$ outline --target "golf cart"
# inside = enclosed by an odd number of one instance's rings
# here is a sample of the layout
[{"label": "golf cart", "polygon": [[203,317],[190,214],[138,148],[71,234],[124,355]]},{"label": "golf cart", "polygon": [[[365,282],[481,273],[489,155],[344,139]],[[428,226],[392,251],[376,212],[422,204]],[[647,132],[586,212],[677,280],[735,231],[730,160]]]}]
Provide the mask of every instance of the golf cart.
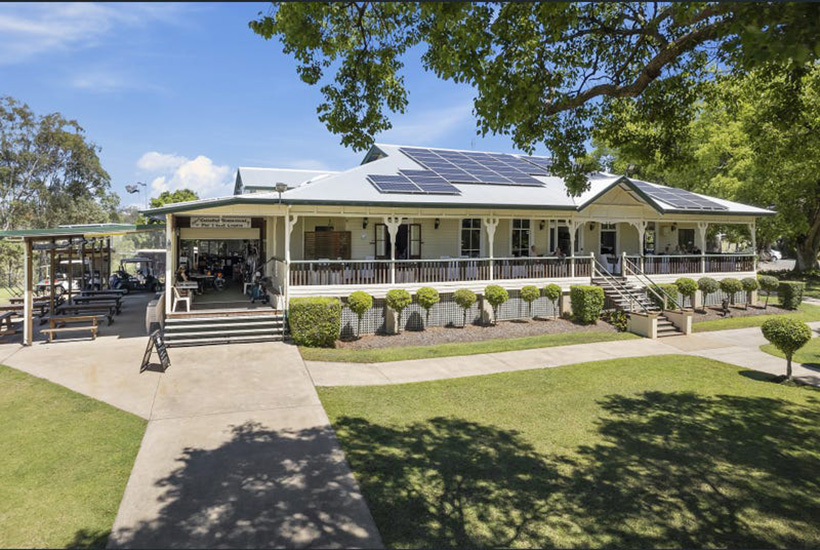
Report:
[{"label": "golf cart", "polygon": [[154,260],[146,257],[132,257],[122,259],[118,270],[112,274],[109,280],[109,284],[112,289],[129,291],[133,290],[144,291],[157,292],[161,291],[164,285],[162,281],[155,276],[154,265]]},{"label": "golf cart", "polygon": [[[60,296],[68,292],[70,285],[75,293],[84,289],[97,290],[101,289],[101,281],[99,272],[90,273],[90,262],[86,259],[84,272],[85,280],[83,281],[83,271],[79,259],[73,260],[63,260],[59,262],[58,271],[53,281],[55,295]],[[47,295],[50,291],[50,287],[52,283],[48,266],[42,266],[44,271],[43,276],[35,285],[34,292],[38,295]],[[72,273],[71,283],[67,274],[70,269]]]}]

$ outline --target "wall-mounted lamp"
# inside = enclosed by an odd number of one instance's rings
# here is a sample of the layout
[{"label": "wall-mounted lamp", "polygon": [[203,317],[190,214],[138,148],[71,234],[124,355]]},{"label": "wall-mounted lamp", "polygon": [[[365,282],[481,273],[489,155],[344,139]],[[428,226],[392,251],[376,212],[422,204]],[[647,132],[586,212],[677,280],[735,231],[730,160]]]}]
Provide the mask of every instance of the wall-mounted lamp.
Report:
[{"label": "wall-mounted lamp", "polygon": [[437,229],[440,227],[440,219],[438,218],[437,217],[434,221],[434,228]]},{"label": "wall-mounted lamp", "polygon": [[589,226],[590,230],[594,230],[595,228],[595,222],[590,222]]},{"label": "wall-mounted lamp", "polygon": [[539,223],[539,230],[544,230],[546,222],[544,221],[546,220],[541,220]]},{"label": "wall-mounted lamp", "polygon": [[369,221],[367,217],[364,217],[362,220],[362,229],[366,229],[368,225],[368,221]]}]

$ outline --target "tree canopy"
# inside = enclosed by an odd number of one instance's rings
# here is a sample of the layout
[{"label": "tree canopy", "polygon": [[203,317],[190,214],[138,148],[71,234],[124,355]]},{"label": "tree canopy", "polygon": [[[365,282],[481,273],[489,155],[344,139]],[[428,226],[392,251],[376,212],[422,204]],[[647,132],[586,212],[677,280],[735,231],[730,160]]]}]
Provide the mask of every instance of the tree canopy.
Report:
[{"label": "tree canopy", "polygon": [[586,189],[589,165],[582,160],[594,128],[601,136],[618,130],[611,115],[621,107],[622,99],[636,98],[630,108],[659,129],[654,143],[659,155],[675,157],[677,133],[693,119],[702,86],[714,79],[713,65],[736,75],[769,63],[791,67],[804,66],[820,56],[820,5],[809,3],[634,2],[604,3],[384,3],[374,2],[310,3],[274,3],[270,12],[249,23],[252,30],[266,39],[277,37],[298,63],[297,73],[306,84],[320,85],[324,100],[317,108],[319,119],[346,144],[360,150],[369,147],[377,134],[391,128],[390,112],[404,112],[409,102],[403,72],[405,56],[420,50],[422,65],[440,78],[471,85],[476,93],[474,108],[479,133],[508,134],[516,146],[530,153],[542,142],[554,155],[554,174],[565,177],[569,191],[575,195]]},{"label": "tree canopy", "polygon": [[26,228],[52,227],[60,224],[101,222],[111,220],[119,203],[119,197],[110,191],[110,177],[102,167],[98,156],[99,148],[87,139],[81,126],[75,121],[66,119],[59,113],[37,115],[26,105],[10,97],[0,97],[0,227],[4,230]]},{"label": "tree canopy", "polygon": [[198,200],[199,198],[197,193],[189,189],[181,189],[174,191],[164,191],[157,197],[150,199],[151,208],[157,208],[168,204]]}]

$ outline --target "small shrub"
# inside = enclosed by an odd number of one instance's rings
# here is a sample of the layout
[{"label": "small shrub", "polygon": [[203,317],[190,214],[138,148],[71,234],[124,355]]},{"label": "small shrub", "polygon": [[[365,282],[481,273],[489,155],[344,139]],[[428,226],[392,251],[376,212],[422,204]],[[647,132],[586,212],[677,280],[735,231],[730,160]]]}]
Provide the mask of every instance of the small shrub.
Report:
[{"label": "small shrub", "polygon": [[582,324],[593,324],[600,318],[604,303],[604,293],[601,287],[594,285],[574,285],[570,287],[570,296],[572,315],[575,322]]},{"label": "small shrub", "polygon": [[760,289],[760,285],[756,277],[746,277],[740,281],[743,289],[747,294],[747,304],[752,304],[752,293]]},{"label": "small shrub", "polygon": [[732,278],[726,278],[719,282],[720,289],[729,296],[730,304],[734,305],[735,301],[736,293],[741,291],[743,287],[741,283],[738,279]]},{"label": "small shrub", "polygon": [[763,275],[758,275],[758,281],[761,289],[766,292],[766,298],[765,302],[764,309],[767,309],[769,299],[773,291],[777,290],[780,282],[777,278],[773,276]]},{"label": "small shrub", "polygon": [[782,281],[778,286],[778,293],[781,302],[781,306],[787,309],[796,310],[802,301],[805,283],[796,281]]},{"label": "small shrub", "polygon": [[764,337],[786,356],[787,362],[787,369],[786,378],[790,379],[792,375],[792,360],[793,354],[811,340],[811,331],[809,327],[806,323],[787,317],[775,317],[765,321],[761,327]]},{"label": "small shrub", "polygon": [[292,340],[297,345],[312,347],[333,347],[341,332],[341,322],[342,306],[339,299],[327,297],[306,297],[291,299],[288,311],[288,322]]},{"label": "small shrub", "polygon": [[655,291],[647,290],[647,294],[650,300],[658,307],[662,309],[668,309],[675,308],[677,304],[678,287],[673,283],[661,283],[653,286],[652,289]]},{"label": "small shrub", "polygon": [[698,289],[702,292],[703,298],[704,310],[707,300],[708,296],[717,292],[720,288],[719,283],[714,279],[707,277],[703,277],[698,280]]},{"label": "small shrub", "polygon": [[683,306],[685,306],[685,299],[688,298],[689,300],[690,307],[694,308],[694,300],[698,286],[697,282],[690,278],[683,277],[676,280],[674,284],[677,288],[677,290],[684,298],[684,302]]},{"label": "small shrub", "polygon": [[628,327],[628,315],[626,312],[619,310],[613,310],[604,314],[601,319],[610,324],[619,332],[625,332]]},{"label": "small shrub", "polygon": [[457,305],[463,309],[463,327],[466,327],[467,321],[467,314],[469,310],[476,302],[476,294],[468,289],[458,289],[453,294],[453,298]]},{"label": "small shrub", "polygon": [[509,297],[507,290],[498,285],[488,285],[484,291],[484,296],[491,305],[493,312],[493,324],[497,324],[497,313],[498,307],[507,301]]},{"label": "small shrub", "polygon": [[356,291],[351,293],[347,300],[347,304],[351,311],[352,311],[356,314],[358,319],[357,330],[357,336],[360,336],[361,324],[362,319],[365,313],[373,307],[373,297],[369,294],[363,291]]},{"label": "small shrub", "polygon": [[528,314],[531,319],[532,316],[532,303],[537,300],[540,296],[540,290],[536,286],[532,285],[527,285],[521,289],[520,294],[521,299],[527,303],[528,307]]},{"label": "small shrub", "polygon": [[553,306],[554,317],[557,318],[558,316],[558,310],[559,310],[557,302],[561,298],[562,294],[562,289],[559,285],[554,283],[549,283],[551,284],[546,285],[543,291],[546,298],[550,300]]},{"label": "small shrub", "polygon": [[429,317],[431,309],[438,303],[440,302],[440,296],[438,291],[431,287],[421,287],[416,293],[416,297],[419,304],[426,312],[425,321],[425,329],[429,324]]},{"label": "small shrub", "polygon": [[386,304],[392,309],[397,312],[397,332],[401,332],[402,324],[402,316],[403,310],[407,308],[412,302],[412,297],[406,290],[400,289],[392,289],[387,292],[386,297]]}]

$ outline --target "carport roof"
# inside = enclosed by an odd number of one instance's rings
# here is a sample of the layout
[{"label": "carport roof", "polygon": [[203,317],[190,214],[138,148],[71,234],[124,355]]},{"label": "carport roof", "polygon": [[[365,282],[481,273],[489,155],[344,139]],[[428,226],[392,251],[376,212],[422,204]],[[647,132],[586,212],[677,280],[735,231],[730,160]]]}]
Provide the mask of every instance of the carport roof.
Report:
[{"label": "carport roof", "polygon": [[0,238],[60,238],[70,236],[106,236],[121,235],[138,232],[157,230],[164,230],[165,224],[118,224],[109,223],[105,224],[95,224],[67,225],[54,228],[33,229],[0,231]]}]

